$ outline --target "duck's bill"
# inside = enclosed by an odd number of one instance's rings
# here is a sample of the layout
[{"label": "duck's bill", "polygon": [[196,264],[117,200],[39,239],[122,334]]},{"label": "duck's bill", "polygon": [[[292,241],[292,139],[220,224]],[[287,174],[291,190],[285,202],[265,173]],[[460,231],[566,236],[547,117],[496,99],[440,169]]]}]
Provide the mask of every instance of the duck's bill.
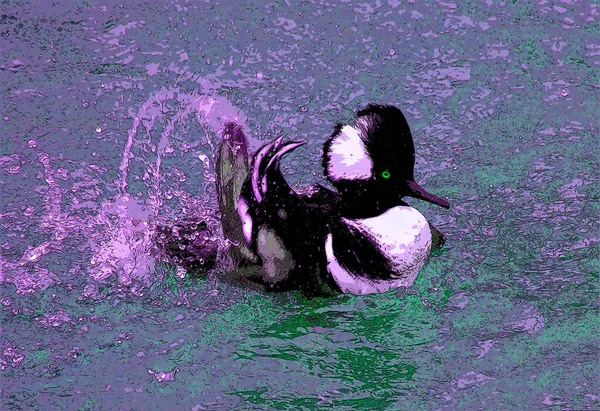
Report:
[{"label": "duck's bill", "polygon": [[449,203],[445,200],[441,198],[429,193],[414,181],[409,181],[408,184],[410,191],[408,194],[409,196],[420,199],[445,208],[449,209],[450,207]]}]

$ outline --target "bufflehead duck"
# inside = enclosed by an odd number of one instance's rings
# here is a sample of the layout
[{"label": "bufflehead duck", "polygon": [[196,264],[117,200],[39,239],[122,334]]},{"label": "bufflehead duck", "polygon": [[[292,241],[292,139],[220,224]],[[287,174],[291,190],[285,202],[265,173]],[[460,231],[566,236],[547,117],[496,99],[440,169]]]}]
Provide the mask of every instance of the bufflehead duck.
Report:
[{"label": "bufflehead duck", "polygon": [[[412,285],[428,259],[433,248],[441,248],[445,239],[418,211],[401,200],[406,196],[415,197],[449,209],[448,202],[427,192],[414,181],[415,151],[411,132],[402,112],[394,106],[369,105],[357,113],[356,122],[348,125],[338,125],[324,145],[323,164],[326,177],[336,190],[317,185],[304,192],[298,192],[288,185],[279,168],[281,158],[306,143],[301,141],[283,142],[282,138],[267,143],[256,152],[249,167],[245,161],[246,140],[240,128],[230,124],[226,126],[219,164],[221,170],[227,167],[223,159],[237,164],[241,171],[229,173],[237,183],[219,191],[219,200],[223,216],[225,236],[241,244],[241,251],[246,261],[259,263],[254,280],[273,290],[299,289],[309,296],[340,293],[363,294],[384,292],[394,288]],[[218,176],[218,183],[223,184],[223,178]],[[229,195],[232,201],[222,198]]]}]

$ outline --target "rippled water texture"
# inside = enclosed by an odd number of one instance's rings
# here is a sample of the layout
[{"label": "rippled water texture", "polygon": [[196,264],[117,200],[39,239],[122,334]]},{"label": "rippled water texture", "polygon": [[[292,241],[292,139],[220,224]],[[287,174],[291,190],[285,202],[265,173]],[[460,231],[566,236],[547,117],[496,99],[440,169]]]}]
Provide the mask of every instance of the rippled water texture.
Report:
[{"label": "rippled water texture", "polygon": [[[84,410],[109,409],[367,409],[599,409],[598,305],[600,177],[599,168],[600,10],[589,1],[397,1],[155,2],[142,6],[129,1],[38,3],[9,1],[0,4],[0,344],[0,400],[2,409]],[[270,294],[242,282],[225,259],[212,271],[215,255],[197,256],[193,271],[184,262],[188,245],[198,241],[220,251],[228,245],[221,237],[215,199],[215,157],[224,121],[241,123],[255,148],[263,141],[281,135],[310,142],[285,161],[283,169],[290,181],[301,186],[321,180],[320,146],[335,125],[369,102],[392,103],[403,109],[414,133],[417,153],[416,179],[428,190],[451,201],[451,210],[413,202],[448,238],[446,248],[429,262],[412,288],[379,295],[308,300],[296,293]],[[169,247],[181,250],[180,257],[164,252]]]}]

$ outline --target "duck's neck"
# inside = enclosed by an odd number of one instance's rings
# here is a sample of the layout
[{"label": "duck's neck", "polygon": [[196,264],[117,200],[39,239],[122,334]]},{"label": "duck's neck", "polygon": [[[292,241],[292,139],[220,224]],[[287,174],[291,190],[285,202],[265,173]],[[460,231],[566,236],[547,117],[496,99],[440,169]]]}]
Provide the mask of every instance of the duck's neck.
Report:
[{"label": "duck's neck", "polygon": [[352,219],[359,219],[375,217],[384,213],[391,208],[398,206],[406,206],[407,204],[394,198],[383,196],[377,196],[365,191],[350,192],[352,193],[346,192],[341,195],[341,203],[342,207],[341,216]]}]

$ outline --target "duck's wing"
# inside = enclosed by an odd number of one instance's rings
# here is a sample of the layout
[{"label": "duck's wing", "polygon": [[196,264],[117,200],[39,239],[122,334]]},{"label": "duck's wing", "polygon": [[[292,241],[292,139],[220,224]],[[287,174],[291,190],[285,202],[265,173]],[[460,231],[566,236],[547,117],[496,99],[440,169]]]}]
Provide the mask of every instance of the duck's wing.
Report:
[{"label": "duck's wing", "polygon": [[222,142],[218,154],[216,172],[216,185],[223,235],[231,242],[239,245],[230,249],[230,255],[236,261],[243,264],[250,262],[256,262],[257,258],[253,251],[248,248],[245,241],[243,221],[241,221],[239,213],[239,202],[243,186],[249,175],[248,158],[248,143],[240,125],[233,123],[226,123],[222,135]]},{"label": "duck's wing", "polygon": [[[302,200],[290,187],[282,175],[279,166],[281,158],[286,154],[301,146],[305,142],[295,142],[283,143],[281,137],[268,143],[261,147],[254,156],[251,163],[248,176],[242,187],[240,195],[237,201],[237,211],[244,240],[254,254],[260,254],[256,240],[261,232],[261,227],[280,234],[285,231],[285,209],[299,209],[289,205],[296,205]],[[272,215],[273,210],[281,211],[282,216]]]}]

